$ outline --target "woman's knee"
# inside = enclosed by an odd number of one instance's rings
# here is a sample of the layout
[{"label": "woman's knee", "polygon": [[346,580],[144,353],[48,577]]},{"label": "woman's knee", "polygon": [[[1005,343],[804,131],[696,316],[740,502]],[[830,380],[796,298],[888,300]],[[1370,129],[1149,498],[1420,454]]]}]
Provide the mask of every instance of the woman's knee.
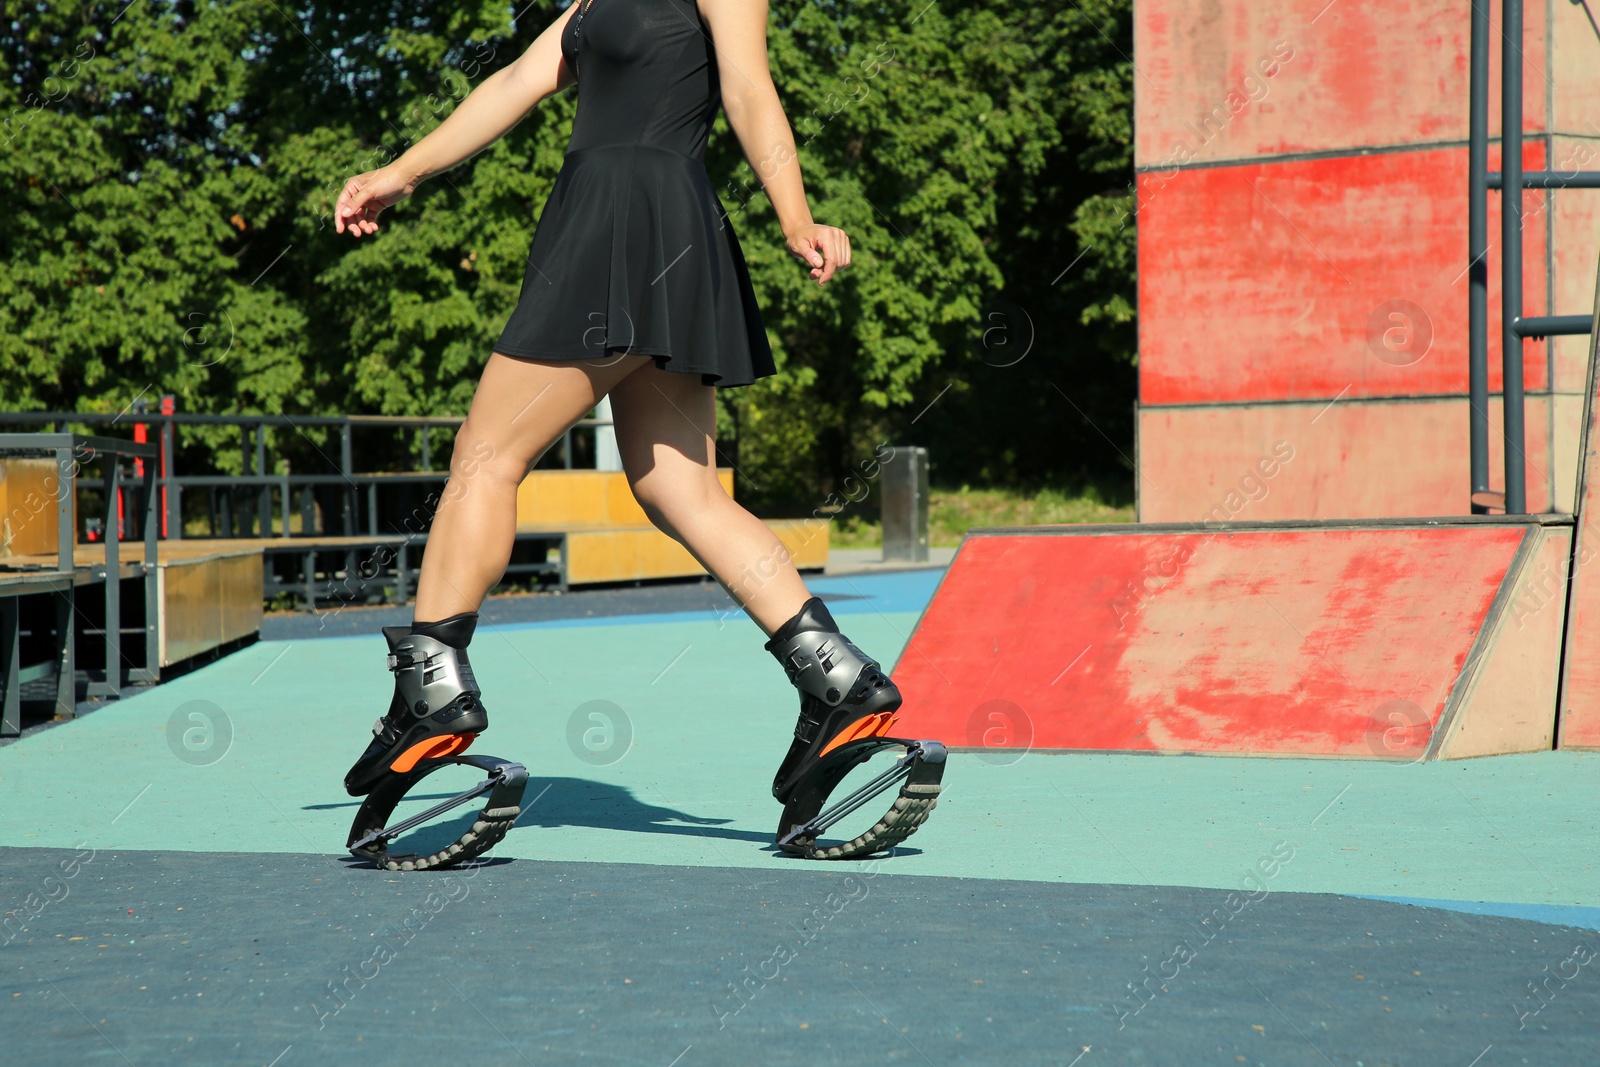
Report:
[{"label": "woman's knee", "polygon": [[469,418],[458,433],[451,453],[449,486],[446,493],[457,495],[464,493],[471,485],[484,482],[519,484],[527,463],[489,436],[476,433]]},{"label": "woman's knee", "polygon": [[651,523],[663,532],[673,535],[675,530],[670,516],[675,510],[670,489],[661,483],[659,479],[630,477],[629,482],[635,499]]},{"label": "woman's knee", "polygon": [[694,471],[670,472],[657,467],[644,476],[630,479],[630,485],[636,500],[656,527],[674,537],[697,516],[708,514],[717,507],[719,497],[726,501],[727,495],[713,473],[700,474],[706,468],[698,468]]}]

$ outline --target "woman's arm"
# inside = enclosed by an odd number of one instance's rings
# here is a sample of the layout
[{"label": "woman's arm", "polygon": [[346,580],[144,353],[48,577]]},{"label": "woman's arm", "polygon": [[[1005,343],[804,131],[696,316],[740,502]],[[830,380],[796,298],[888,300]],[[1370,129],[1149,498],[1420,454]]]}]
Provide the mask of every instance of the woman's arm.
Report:
[{"label": "woman's arm", "polygon": [[387,166],[352,178],[341,193],[335,212],[335,231],[360,236],[376,232],[378,213],[412,194],[422,181],[448,170],[493,144],[547,97],[572,84],[573,77],[565,63],[560,44],[562,32],[579,4],[574,3],[545,29],[516,61],[482,81],[439,125]]},{"label": "woman's arm", "polygon": [[851,261],[849,238],[841,229],[814,223],[807,203],[793,133],[771,78],[767,53],[768,0],[696,0],[711,30],[718,63],[723,108],[749,162],[758,174],[776,212],[790,251],[812,266],[811,276],[822,285]]}]

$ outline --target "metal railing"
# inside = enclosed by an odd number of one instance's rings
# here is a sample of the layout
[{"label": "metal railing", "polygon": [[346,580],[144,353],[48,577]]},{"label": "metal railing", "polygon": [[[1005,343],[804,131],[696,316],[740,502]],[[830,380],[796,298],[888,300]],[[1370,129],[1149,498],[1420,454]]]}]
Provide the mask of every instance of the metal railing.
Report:
[{"label": "metal railing", "polygon": [[[281,515],[279,537],[292,537],[291,517],[297,505],[301,515],[301,536],[314,534],[317,489],[337,488],[338,522],[344,535],[356,535],[363,501],[368,535],[379,535],[379,488],[425,484],[442,485],[449,478],[449,470],[431,471],[433,430],[456,430],[465,419],[456,417],[228,415],[178,414],[137,411],[119,414],[45,411],[37,412],[0,412],[0,426],[41,426],[64,432],[72,425],[144,425],[158,428],[161,445],[153,482],[161,503],[163,537],[183,539],[183,496],[186,489],[206,492],[209,537],[236,537],[234,493],[255,488],[237,511],[242,534],[273,537],[273,517]],[[179,475],[174,470],[179,425],[238,427],[241,431],[242,474]],[[286,428],[299,432],[315,428],[337,432],[339,443],[338,469],[319,473],[268,473],[267,429]],[[364,429],[411,429],[417,432],[416,450],[423,470],[364,472],[355,470],[355,431]],[[611,419],[590,418],[575,421],[563,434],[563,466],[573,470],[573,431],[614,425]]]},{"label": "metal railing", "polygon": [[[54,460],[54,504],[57,527],[56,570],[70,576],[77,574],[73,517],[81,467],[98,463],[101,468],[102,515],[107,533],[99,575],[89,566],[90,575],[104,583],[104,622],[98,630],[85,626],[83,632],[103,636],[106,661],[99,679],[90,676],[86,696],[120,698],[124,683],[159,682],[159,619],[154,475],[157,450],[152,444],[68,433],[28,434],[0,433],[0,456],[18,457],[39,456]],[[144,667],[132,667],[122,653],[122,579],[125,575],[120,532],[123,525],[143,541],[139,572],[144,580]],[[71,578],[56,594],[58,651],[57,716],[71,718],[74,713],[77,658],[75,634],[81,624],[77,617],[76,580]],[[130,458],[145,463],[139,486],[140,507],[123,509],[122,458]],[[8,712],[15,709],[16,678],[6,679]],[[18,722],[8,713],[0,733]]]},{"label": "metal railing", "polygon": [[[1502,34],[1502,171],[1488,172],[1489,45],[1490,29],[1489,0],[1473,0],[1470,45],[1469,161],[1469,370],[1471,510],[1480,514],[1501,503],[1506,514],[1526,513],[1526,479],[1523,360],[1523,340],[1561,335],[1587,335],[1590,331],[1592,315],[1523,316],[1522,233],[1524,219],[1521,191],[1527,189],[1600,188],[1600,171],[1523,171],[1523,8],[1521,0],[1503,0]],[[1514,191],[1502,198],[1501,255],[1504,490],[1503,501],[1488,486],[1487,194],[1490,189]]]}]

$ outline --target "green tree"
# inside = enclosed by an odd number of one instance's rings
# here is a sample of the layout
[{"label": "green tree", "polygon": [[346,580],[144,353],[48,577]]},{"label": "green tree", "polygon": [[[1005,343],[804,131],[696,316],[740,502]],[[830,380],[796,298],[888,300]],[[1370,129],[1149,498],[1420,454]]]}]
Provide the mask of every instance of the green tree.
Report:
[{"label": "green tree", "polygon": [[1029,160],[1007,168],[997,191],[997,226],[986,237],[1005,283],[986,303],[971,346],[944,363],[927,385],[930,393],[952,386],[936,409],[947,408],[931,458],[943,484],[1097,489],[1103,497],[1124,503],[1132,500],[1133,402],[1136,394],[1135,243],[1132,185],[1132,6],[1125,0],[1051,0],[1002,8],[991,50],[1001,68],[999,85],[985,83],[1001,105],[1033,116],[1025,134],[1043,154],[1042,167]]},{"label": "green tree", "polygon": [[[520,10],[478,0],[315,3],[153,2],[129,6],[33,4],[0,24],[0,200],[10,225],[0,232],[0,408],[120,411],[138,395],[173,393],[187,412],[440,414],[465,412],[483,362],[516,300],[536,216],[561,164],[577,90],[550,99],[487,151],[421,189],[372,242],[335,236],[328,214],[345,179],[389,160],[439,122],[476,82],[516,57],[565,5],[539,0]],[[810,512],[884,440],[930,445],[940,480],[1027,484],[1127,479],[1132,389],[1131,53],[1128,0],[1053,0],[996,6],[961,0],[903,4],[773,0],[769,41],[774,78],[794,126],[815,218],[851,233],[854,266],[822,290],[787,251],[759,181],[720,114],[706,161],[745,248],[780,372],[750,387],[719,392],[724,453],[740,468],[739,496],[763,509]],[[273,448],[302,470],[325,465],[326,444],[310,430],[276,435]],[[187,469],[234,442],[221,433],[190,432]],[[1022,339],[1019,308],[1034,325],[1031,350],[1010,367],[994,338]],[[408,444],[372,442],[368,470],[406,462]],[[240,469],[234,450],[215,455],[222,470]]]},{"label": "green tree", "polygon": [[78,11],[42,2],[0,29],[0,93],[4,93],[0,176],[8,224],[0,233],[0,399],[6,407],[119,411],[141,394],[175,393],[190,411],[259,410],[262,404],[304,409],[313,399],[305,381],[305,314],[289,293],[250,282],[246,219],[278,195],[251,162],[257,149],[254,127],[236,117],[263,75],[245,55],[261,31],[262,9],[240,5],[223,17],[179,5],[137,5],[118,20],[115,5],[91,5]]}]

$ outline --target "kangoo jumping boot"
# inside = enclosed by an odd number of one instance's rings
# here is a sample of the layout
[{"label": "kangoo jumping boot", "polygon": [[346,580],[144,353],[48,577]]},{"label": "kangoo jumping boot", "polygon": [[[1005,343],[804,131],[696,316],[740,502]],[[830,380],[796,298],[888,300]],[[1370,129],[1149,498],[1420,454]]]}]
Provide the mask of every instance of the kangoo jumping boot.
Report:
[{"label": "kangoo jumping boot", "polygon": [[374,738],[344,779],[345,788],[351,796],[368,795],[388,774],[411,772],[420,760],[461,753],[487,726],[487,718],[466,652],[479,616],[473,611],[438,621],[382,628],[389,648],[388,668],[395,676],[395,689],[389,711],[373,725]]},{"label": "kangoo jumping boot", "polygon": [[[801,708],[790,749],[778,770],[771,789],[775,798],[788,806],[799,784],[815,773],[826,755],[848,742],[887,735],[902,701],[900,692],[878,664],[839,632],[836,624],[820,597],[811,597],[796,616],[781,626],[764,647],[778,659],[792,684],[800,690]],[[850,768],[848,762],[839,769],[838,778]]]}]

